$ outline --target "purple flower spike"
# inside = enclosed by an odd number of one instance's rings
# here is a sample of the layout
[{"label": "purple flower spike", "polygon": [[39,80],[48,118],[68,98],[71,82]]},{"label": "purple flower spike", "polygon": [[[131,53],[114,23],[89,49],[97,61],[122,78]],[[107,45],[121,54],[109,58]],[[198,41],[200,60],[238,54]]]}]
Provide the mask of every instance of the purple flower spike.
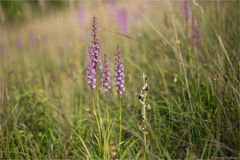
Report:
[{"label": "purple flower spike", "polygon": [[78,10],[77,14],[78,20],[80,24],[85,24],[86,20],[86,16],[84,8],[80,7]]},{"label": "purple flower spike", "polygon": [[116,0],[110,0],[110,3],[111,7],[115,7],[116,3]]},{"label": "purple flower spike", "polygon": [[127,13],[125,9],[122,9],[118,11],[117,17],[120,29],[120,33],[121,32],[125,34],[128,34],[128,24]]},{"label": "purple flower spike", "polygon": [[23,47],[22,38],[20,37],[18,37],[16,41],[16,46],[18,50],[21,50]]},{"label": "purple flower spike", "polygon": [[119,44],[116,49],[115,60],[114,66],[115,74],[115,86],[118,93],[122,98],[123,95],[125,90],[124,85],[124,66],[122,62],[121,53],[119,46]]},{"label": "purple flower spike", "polygon": [[199,26],[197,21],[194,17],[193,15],[192,17],[192,40],[194,44],[198,47],[200,46],[200,31]]},{"label": "purple flower spike", "polygon": [[184,0],[183,3],[183,14],[185,18],[186,22],[187,23],[188,23],[190,16],[190,11],[191,13],[188,0]]},{"label": "purple flower spike", "polygon": [[101,82],[103,86],[105,88],[105,92],[107,95],[111,87],[110,82],[111,84],[110,73],[109,64],[108,59],[106,54],[105,53],[103,62],[102,75]]},{"label": "purple flower spike", "polygon": [[[96,71],[97,70],[93,69],[92,65],[92,61],[90,60],[88,60],[87,67],[87,71],[86,69],[87,75],[87,82],[91,89],[94,90],[96,89]],[[90,51],[90,48],[89,49]]]},{"label": "purple flower spike", "polygon": [[109,6],[110,16],[111,14],[114,18],[116,14],[115,10],[116,12],[116,0],[110,0],[109,2]]},{"label": "purple flower spike", "polygon": [[93,39],[91,45],[88,50],[88,54],[87,71],[87,80],[89,85],[92,90],[95,90],[96,86],[96,73],[98,62],[99,57],[100,53],[100,47],[99,38],[97,36],[97,19],[94,15],[92,22],[92,35]]},{"label": "purple flower spike", "polygon": [[93,17],[92,24],[92,36],[93,38],[91,48],[91,55],[92,65],[93,69],[96,69],[97,67],[98,61],[100,54],[100,46],[99,39],[97,35],[97,19],[94,15]]},{"label": "purple flower spike", "polygon": [[29,44],[30,48],[32,48],[36,46],[38,42],[38,38],[36,34],[35,33],[31,31],[31,33],[30,31],[28,37],[29,35]]}]

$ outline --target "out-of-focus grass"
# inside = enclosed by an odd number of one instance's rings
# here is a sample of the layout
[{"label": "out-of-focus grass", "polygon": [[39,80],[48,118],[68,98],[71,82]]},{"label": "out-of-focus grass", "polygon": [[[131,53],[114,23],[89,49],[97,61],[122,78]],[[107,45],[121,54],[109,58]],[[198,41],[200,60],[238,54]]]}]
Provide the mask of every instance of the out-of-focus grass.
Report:
[{"label": "out-of-focus grass", "polygon": [[[122,159],[137,159],[142,157],[143,147],[143,135],[138,126],[141,116],[141,106],[138,100],[138,92],[142,86],[141,74],[145,72],[148,76],[148,82],[150,87],[148,101],[151,106],[148,116],[151,127],[150,132],[147,136],[148,144],[145,159],[189,159],[198,158],[205,159],[221,157],[239,157],[239,146],[240,142],[239,131],[240,124],[239,79],[239,2],[217,2],[201,2],[205,13],[201,13],[195,5],[191,4],[192,9],[200,25],[201,41],[201,47],[196,48],[185,33],[185,22],[178,2],[168,4],[163,2],[137,3],[118,3],[117,8],[125,7],[128,14],[130,28],[129,36],[120,35],[116,21],[110,11],[108,3],[83,3],[82,7],[86,10],[87,21],[79,25],[75,9],[34,19],[28,23],[11,26],[1,25],[0,105],[0,157],[9,159],[30,158],[65,158],[94,159],[106,157],[105,148],[99,148],[99,140],[97,126],[93,114],[90,90],[86,83],[85,71],[87,48],[90,42],[90,21],[92,16],[97,15],[100,26],[101,51],[110,57],[111,66],[113,69],[114,50],[118,42],[123,52],[126,78],[126,92],[123,101],[123,141],[120,153]],[[117,145],[118,139],[118,101],[113,84],[109,99],[110,123],[115,122],[109,136]],[[102,112],[106,111],[103,89],[99,89],[99,106]],[[139,5],[145,9],[140,19],[135,19],[139,11]],[[36,43],[30,46],[29,35],[34,37]],[[168,10],[172,6],[172,13]]]}]

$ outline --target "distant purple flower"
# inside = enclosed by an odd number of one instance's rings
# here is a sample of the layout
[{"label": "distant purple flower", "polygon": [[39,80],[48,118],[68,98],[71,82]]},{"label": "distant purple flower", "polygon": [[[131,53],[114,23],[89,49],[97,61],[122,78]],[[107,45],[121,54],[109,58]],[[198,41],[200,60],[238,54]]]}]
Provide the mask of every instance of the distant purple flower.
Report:
[{"label": "distant purple flower", "polygon": [[183,0],[183,14],[185,18],[186,22],[187,23],[188,23],[190,16],[191,13],[189,4],[188,0]]},{"label": "distant purple flower", "polygon": [[77,12],[77,14],[78,20],[80,24],[85,24],[86,20],[86,16],[84,8],[80,7]]},{"label": "distant purple flower", "polygon": [[128,24],[127,13],[125,9],[122,9],[118,11],[117,16],[118,23],[120,28],[120,32],[126,34],[128,34]]},{"label": "distant purple flower", "polygon": [[143,15],[145,11],[145,10],[143,6],[142,5],[138,5],[138,9]]},{"label": "distant purple flower", "polygon": [[29,32],[29,45],[31,48],[35,47],[38,41],[37,35],[33,32]]},{"label": "distant purple flower", "polygon": [[108,59],[106,53],[104,56],[103,64],[102,73],[101,82],[103,86],[105,89],[105,93],[107,94],[111,87],[110,82],[111,84],[110,73],[109,64]]},{"label": "distant purple flower", "polygon": [[109,0],[111,6],[114,7],[115,7],[116,3],[116,0]]},{"label": "distant purple flower", "polygon": [[118,93],[122,98],[123,95],[125,90],[124,87],[124,66],[122,62],[121,53],[119,46],[119,44],[116,49],[115,60],[114,66],[115,76],[115,87]]},{"label": "distant purple flower", "polygon": [[193,15],[192,17],[192,40],[194,44],[198,47],[200,46],[200,31],[199,26],[197,21],[194,17]]},{"label": "distant purple flower", "polygon": [[98,62],[98,61],[100,54],[100,46],[99,39],[97,35],[97,19],[94,15],[92,22],[92,42],[88,50],[88,54],[87,71],[87,78],[89,86],[94,90],[96,87],[96,73]]},{"label": "distant purple flower", "polygon": [[21,37],[18,37],[16,41],[16,45],[17,49],[21,50],[23,48],[23,44],[22,39]]},{"label": "distant purple flower", "polygon": [[110,16],[111,14],[114,18],[115,17],[116,5],[116,1],[114,0],[110,0],[109,3],[110,4],[109,6]]}]

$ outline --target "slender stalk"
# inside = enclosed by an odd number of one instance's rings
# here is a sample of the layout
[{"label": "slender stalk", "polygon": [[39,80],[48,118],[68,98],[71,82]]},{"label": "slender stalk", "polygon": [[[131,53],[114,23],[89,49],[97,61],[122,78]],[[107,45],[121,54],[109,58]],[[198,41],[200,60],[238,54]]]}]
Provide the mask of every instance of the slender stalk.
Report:
[{"label": "slender stalk", "polygon": [[102,147],[102,139],[101,128],[101,124],[100,123],[102,122],[99,122],[99,119],[97,111],[95,104],[95,101],[96,95],[97,94],[93,93],[93,111],[95,119],[97,124],[99,135],[99,149],[103,148]]},{"label": "slender stalk", "polygon": [[103,123],[101,113],[99,102],[99,96],[98,91],[96,91],[96,95],[97,107],[97,113],[98,111],[97,115],[98,113],[99,123],[99,137],[101,149],[100,147],[101,150],[103,145],[102,143],[103,131]]},{"label": "slender stalk", "polygon": [[122,137],[122,103],[121,105],[122,101],[121,103],[122,100],[120,96],[119,99],[119,130],[120,128],[119,135],[119,152],[121,148],[120,145],[121,147]]},{"label": "slender stalk", "polygon": [[144,151],[143,156],[145,160],[146,158],[147,153],[148,149],[147,142],[147,137],[146,135],[148,131],[148,127],[147,124],[148,126],[148,121],[146,111],[147,103],[146,105],[146,100],[148,93],[148,89],[149,89],[147,81],[146,83],[147,78],[146,76],[143,72],[143,87],[140,92],[139,95],[139,100],[142,105],[142,114],[141,112],[142,118],[142,122],[141,122],[143,126],[142,125],[140,129],[141,129],[143,133],[144,145],[143,143],[144,149]]},{"label": "slender stalk", "polygon": [[147,147],[147,138],[145,134],[144,135],[144,159],[146,159],[146,153],[148,148]]},{"label": "slender stalk", "polygon": [[[109,120],[110,117],[109,116],[109,111],[108,100],[108,96],[106,96],[105,107],[106,105],[106,118],[107,122],[109,122],[110,118]],[[107,123],[107,124],[108,124],[108,123]]]},{"label": "slender stalk", "polygon": [[104,159],[110,159],[109,147],[108,144],[109,139],[108,137],[109,131],[108,127],[109,129],[109,115],[108,100],[108,96],[106,93],[105,99],[105,103],[104,101],[105,105],[104,104],[105,108],[105,117],[106,123],[104,135]]},{"label": "slender stalk", "polygon": [[[147,138],[145,133],[143,133],[144,137],[144,159],[146,159],[147,145]],[[146,109],[146,104],[145,103],[146,99],[144,99],[144,107],[143,108],[145,117],[144,121],[147,122]],[[144,127],[146,130],[147,126],[146,123],[144,123]]]},{"label": "slender stalk", "polygon": [[[189,99],[190,111],[192,111],[192,104],[190,91],[189,86],[188,80],[187,73],[185,66],[184,61],[181,50],[180,45],[181,44],[177,44],[177,50],[174,51],[178,54],[178,55],[181,62],[181,66],[179,67],[181,67],[184,74],[185,83],[187,90],[188,97]],[[178,36],[177,29],[175,21],[175,15],[172,10],[172,8],[169,2],[170,11],[172,16],[171,15],[174,30],[175,40],[177,41],[179,40]]]},{"label": "slender stalk", "polygon": [[[190,90],[189,87],[187,72],[185,66],[184,61],[181,50],[180,45],[181,44],[177,44],[176,52],[179,56],[181,63],[181,65],[179,64],[182,69],[182,71],[184,75],[185,84],[187,89],[188,99],[189,106],[188,108],[188,112],[193,112],[193,107],[192,103]],[[179,39],[178,36],[176,23],[175,20],[175,15],[172,10],[172,8],[169,2],[168,3],[170,10],[172,17],[171,15],[173,25],[174,33],[176,41],[180,40]],[[188,125],[189,128],[188,137],[190,143],[192,142],[191,125],[191,124],[190,122]],[[191,118],[188,120],[191,122]]]},{"label": "slender stalk", "polygon": [[[145,118],[144,121],[144,127],[146,130],[147,126],[146,124],[147,122],[146,107],[146,99],[145,97],[143,104],[144,104],[143,107],[143,114]],[[144,139],[144,159],[146,159],[146,153],[148,149],[147,144],[147,138],[145,133],[143,133]],[[146,92],[146,96],[147,98],[147,94]]]}]

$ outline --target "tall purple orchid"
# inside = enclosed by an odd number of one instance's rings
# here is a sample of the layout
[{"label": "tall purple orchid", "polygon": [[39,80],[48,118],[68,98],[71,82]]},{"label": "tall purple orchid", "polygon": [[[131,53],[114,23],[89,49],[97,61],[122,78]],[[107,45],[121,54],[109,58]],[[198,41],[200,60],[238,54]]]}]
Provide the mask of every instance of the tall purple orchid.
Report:
[{"label": "tall purple orchid", "polygon": [[115,57],[114,69],[115,73],[115,87],[118,93],[122,98],[123,95],[125,90],[124,85],[125,81],[124,80],[124,66],[122,62],[121,52],[119,46],[120,45],[117,45]]},{"label": "tall purple orchid", "polygon": [[91,89],[94,90],[96,89],[96,69],[93,68],[92,53],[90,46],[88,52],[89,53],[88,57],[87,68],[86,73],[87,71],[87,82]]},{"label": "tall purple orchid", "polygon": [[109,0],[110,4],[111,7],[115,7],[116,5],[116,0]]},{"label": "tall purple orchid", "polygon": [[183,16],[185,17],[186,23],[188,23],[190,16],[191,13],[189,4],[188,0],[183,0]]},{"label": "tall purple orchid", "polygon": [[189,5],[189,1],[187,0],[183,0],[183,15],[185,19],[186,31],[187,38],[189,34],[189,22],[191,14],[191,9]]},{"label": "tall purple orchid", "polygon": [[98,61],[100,54],[100,44],[99,39],[97,33],[98,32],[97,19],[94,15],[93,17],[92,24],[92,36],[93,38],[91,46],[91,55],[93,64],[92,64],[94,69],[98,68],[97,67]]},{"label": "tall purple orchid", "polygon": [[29,40],[29,44],[30,48],[32,48],[36,46],[38,42],[38,36],[32,31],[30,31],[28,36]]},{"label": "tall purple orchid", "polygon": [[88,50],[88,54],[87,71],[87,80],[89,85],[92,90],[95,90],[96,88],[96,73],[98,62],[98,61],[100,54],[100,46],[99,39],[97,35],[97,19],[94,15],[93,17],[92,22],[92,42]]},{"label": "tall purple orchid", "polygon": [[16,40],[16,46],[18,50],[21,50],[23,47],[23,42],[21,36],[19,36]]},{"label": "tall purple orchid", "polygon": [[77,16],[78,20],[81,25],[84,25],[86,21],[86,16],[85,11],[83,7],[80,7],[77,12]]},{"label": "tall purple orchid", "polygon": [[105,90],[105,94],[108,94],[109,91],[111,87],[110,83],[111,85],[110,71],[109,66],[109,62],[106,54],[104,55],[103,64],[102,73],[101,82]]},{"label": "tall purple orchid", "polygon": [[128,24],[127,13],[125,9],[120,9],[117,14],[117,18],[120,29],[120,32],[126,34],[128,34]]},{"label": "tall purple orchid", "polygon": [[192,16],[192,40],[195,46],[196,45],[198,47],[199,47],[201,42],[199,41],[201,41],[200,38],[200,31],[198,23],[194,16]]},{"label": "tall purple orchid", "polygon": [[116,0],[109,0],[109,10],[110,14],[114,19],[116,15]]}]

